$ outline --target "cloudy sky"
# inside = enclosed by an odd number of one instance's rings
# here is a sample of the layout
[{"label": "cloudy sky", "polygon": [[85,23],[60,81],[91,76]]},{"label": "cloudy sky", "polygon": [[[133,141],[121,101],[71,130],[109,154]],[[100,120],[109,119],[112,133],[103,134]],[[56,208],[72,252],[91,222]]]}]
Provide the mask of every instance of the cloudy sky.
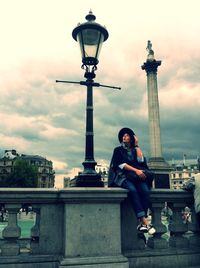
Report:
[{"label": "cloudy sky", "polygon": [[188,158],[196,158],[200,153],[200,141],[199,137],[200,129],[199,119],[200,105],[200,22],[199,12],[200,8],[200,0],[154,0],[150,1],[144,0],[137,1],[131,0],[120,1],[112,0],[16,0],[0,0],[0,93],[0,150],[1,154],[6,149],[15,149],[21,154],[37,154],[52,160],[56,171],[56,182],[58,187],[62,187],[62,178],[83,168],[81,164],[84,159],[85,131],[85,112],[86,90],[84,86],[65,84],[56,84],[55,79],[79,81],[83,79],[84,72],[81,68],[81,59],[78,44],[72,39],[71,32],[78,22],[84,22],[86,13],[91,9],[97,17],[96,21],[105,26],[109,32],[109,39],[104,43],[100,56],[100,61],[96,75],[96,81],[103,84],[118,86],[122,87],[122,91],[104,88],[94,88],[94,96],[95,159],[98,163],[102,159],[109,163],[114,146],[118,145],[117,134],[120,128],[126,126],[133,128],[139,137],[141,146],[147,157],[149,156],[148,114],[147,105],[146,74],[140,67],[146,59],[147,53],[146,48],[147,40],[151,40],[156,59],[163,61],[158,71],[158,82],[163,155],[167,160],[183,158],[183,153]]}]

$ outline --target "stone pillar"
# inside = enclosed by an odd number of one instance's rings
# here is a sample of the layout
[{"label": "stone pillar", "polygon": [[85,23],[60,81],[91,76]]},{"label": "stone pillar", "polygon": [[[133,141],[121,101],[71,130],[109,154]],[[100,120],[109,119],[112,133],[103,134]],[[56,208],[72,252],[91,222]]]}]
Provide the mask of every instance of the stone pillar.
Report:
[{"label": "stone pillar", "polygon": [[[170,188],[169,177],[169,165],[164,159],[162,155],[161,137],[160,128],[159,102],[158,98],[157,75],[157,68],[161,65],[161,61],[157,61],[154,57],[154,53],[152,49],[152,45],[150,41],[148,41],[147,49],[149,53],[146,62],[141,66],[142,70],[145,70],[147,75],[148,104],[149,124],[150,146],[150,157],[148,165],[149,165],[150,169],[156,173],[155,182],[155,188]],[[168,174],[168,176],[165,175]]]},{"label": "stone pillar", "polygon": [[170,208],[173,210],[172,220],[168,227],[171,234],[170,238],[169,239],[169,244],[171,247],[180,248],[185,248],[189,247],[189,241],[184,235],[188,230],[188,225],[183,223],[182,212],[186,205],[184,201],[179,200],[177,203],[177,201],[172,204]]},{"label": "stone pillar", "polygon": [[2,253],[0,254],[8,256],[9,255],[16,255],[20,254],[20,246],[18,242],[18,238],[20,237],[21,233],[21,229],[17,224],[17,214],[21,206],[20,204],[6,204],[5,206],[5,210],[8,210],[8,224],[4,229],[2,233],[2,237],[7,241],[2,245],[1,249]]},{"label": "stone pillar", "polygon": [[61,200],[65,203],[64,216],[64,238],[63,236],[64,246],[63,251],[64,257],[60,264],[59,268],[80,268],[84,266],[84,268],[128,268],[129,266],[127,258],[122,255],[121,250],[121,237],[120,214],[120,202],[127,197],[127,191],[117,188],[114,189],[110,188],[69,188],[61,191],[60,196]]},{"label": "stone pillar", "polygon": [[163,249],[168,248],[168,243],[166,239],[161,236],[167,232],[167,230],[166,226],[162,223],[161,216],[161,212],[164,206],[164,203],[162,202],[155,202],[157,203],[152,203],[152,223],[155,227],[156,228],[156,232],[153,236],[148,239],[148,243],[147,243],[150,248],[159,249]]},{"label": "stone pillar", "polygon": [[31,229],[31,244],[30,242],[31,249],[31,253],[34,254],[40,253],[41,249],[40,251],[39,245],[40,231],[40,208],[39,204],[36,208],[34,205],[33,211],[36,213],[35,224]]}]

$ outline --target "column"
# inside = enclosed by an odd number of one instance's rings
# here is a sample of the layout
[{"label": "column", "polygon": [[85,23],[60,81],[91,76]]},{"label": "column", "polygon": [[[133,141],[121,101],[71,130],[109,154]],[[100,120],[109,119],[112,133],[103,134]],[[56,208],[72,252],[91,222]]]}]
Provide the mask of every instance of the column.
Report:
[{"label": "column", "polygon": [[150,169],[155,172],[155,188],[170,188],[169,177],[169,171],[171,170],[168,163],[164,159],[162,155],[161,137],[160,126],[159,103],[158,95],[157,76],[157,72],[158,68],[161,64],[160,59],[159,61],[155,60],[154,53],[152,49],[152,45],[150,41],[148,41],[147,50],[149,52],[147,58],[146,62],[141,66],[142,70],[145,70],[147,75],[147,80],[148,102],[149,125],[150,147],[150,154],[149,165]]},{"label": "column", "polygon": [[147,74],[147,80],[148,98],[148,102],[149,122],[150,146],[150,154],[151,158],[161,158],[162,156],[161,140],[160,133],[160,126],[159,105],[158,99],[157,78],[157,67],[161,65],[161,61],[151,60],[147,60],[142,67],[146,72]]}]

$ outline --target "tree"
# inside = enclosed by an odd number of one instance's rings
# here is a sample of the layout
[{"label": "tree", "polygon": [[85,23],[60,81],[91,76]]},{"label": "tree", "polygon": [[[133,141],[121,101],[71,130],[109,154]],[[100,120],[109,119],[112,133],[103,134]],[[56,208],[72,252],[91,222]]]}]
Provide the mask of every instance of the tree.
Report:
[{"label": "tree", "polygon": [[38,172],[36,167],[31,165],[26,161],[21,159],[17,159],[14,163],[13,170],[9,175],[1,179],[0,186],[3,187],[26,188],[31,187],[37,187],[38,173]]}]

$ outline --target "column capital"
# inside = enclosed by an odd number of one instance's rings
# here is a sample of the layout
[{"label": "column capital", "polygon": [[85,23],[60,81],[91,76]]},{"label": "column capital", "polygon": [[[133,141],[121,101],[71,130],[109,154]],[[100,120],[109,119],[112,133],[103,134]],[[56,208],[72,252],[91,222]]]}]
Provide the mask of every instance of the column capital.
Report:
[{"label": "column capital", "polygon": [[161,65],[161,61],[153,60],[148,60],[141,66],[142,70],[145,70],[147,74],[147,76],[150,72],[157,73],[157,69],[159,65],[160,66]]}]

